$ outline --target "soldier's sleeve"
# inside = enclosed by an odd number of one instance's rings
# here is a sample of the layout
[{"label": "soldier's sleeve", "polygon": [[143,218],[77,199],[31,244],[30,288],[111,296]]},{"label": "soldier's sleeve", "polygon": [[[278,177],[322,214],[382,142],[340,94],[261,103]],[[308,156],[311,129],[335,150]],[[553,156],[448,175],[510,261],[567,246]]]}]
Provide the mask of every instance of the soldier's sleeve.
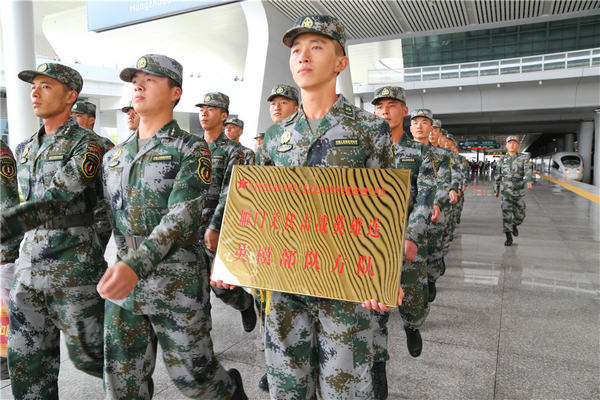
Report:
[{"label": "soldier's sleeve", "polygon": [[256,156],[255,152],[249,149],[250,150],[247,150],[244,161],[244,165],[256,165]]},{"label": "soldier's sleeve", "polygon": [[449,200],[449,193],[451,189],[450,186],[450,180],[446,178],[448,178],[447,174],[442,174],[438,172],[436,192],[434,202],[434,204],[440,206],[447,203]]},{"label": "soldier's sleeve", "polygon": [[235,165],[244,165],[244,156],[242,150],[237,147],[231,150],[228,155],[229,157],[227,167],[224,175],[218,204],[208,226],[209,229],[220,232],[228,192],[230,180],[234,164]]},{"label": "soldier's sleeve", "polygon": [[6,211],[0,216],[0,231],[3,237],[10,238],[37,227],[57,216],[64,215],[64,212],[75,198],[86,189],[93,191],[97,200],[99,187],[99,172],[103,155],[102,148],[93,137],[88,135],[84,137],[75,147],[69,160],[55,174],[41,198],[25,202]]},{"label": "soldier's sleeve", "polygon": [[455,156],[454,157],[454,153],[450,153],[450,163],[452,176],[451,181],[451,190],[453,190],[457,191],[461,185],[461,175],[460,166],[459,166]]},{"label": "soldier's sleeve", "polygon": [[[100,174],[100,179],[101,183],[100,188],[100,202],[93,211],[94,217],[94,229],[100,241],[103,250],[106,248],[112,232],[112,227],[110,215],[110,207],[105,207],[109,204],[105,204],[105,199],[102,194],[104,191],[104,183],[103,174]],[[112,142],[106,138],[100,137],[102,143],[104,147],[104,155],[115,146]]]},{"label": "soldier's sleeve", "polygon": [[[12,152],[8,146],[2,141],[0,141],[0,203],[0,207],[3,211],[19,204],[19,198],[17,178],[16,162]],[[22,237],[18,235],[10,239],[0,238],[0,262],[14,262],[18,256],[18,250]]]},{"label": "soldier's sleeve", "polygon": [[180,169],[175,178],[172,189],[168,199],[168,212],[161,219],[158,225],[154,227],[147,239],[142,242],[139,248],[123,257],[122,261],[132,268],[141,279],[146,278],[153,267],[157,264],[167,255],[174,245],[181,243],[189,239],[198,229],[205,197],[209,187],[212,174],[212,164],[209,150],[196,140],[191,145],[185,147]]},{"label": "soldier's sleeve", "polygon": [[366,162],[365,168],[392,168],[394,165],[394,157],[392,151],[392,143],[390,138],[391,134],[390,128],[388,122],[382,122],[376,128],[375,133],[372,137],[373,142],[372,147],[373,150]]},{"label": "soldier's sleeve", "polygon": [[525,161],[524,168],[524,173],[527,183],[532,183],[533,181],[533,172],[532,174],[533,168],[532,163],[530,159],[529,158]]},{"label": "soldier's sleeve", "polygon": [[405,236],[405,240],[409,240],[415,243],[422,243],[426,242],[426,234],[428,225],[431,221],[431,217],[436,191],[436,177],[433,165],[433,157],[429,149],[423,146],[421,156],[422,160],[417,181],[417,194],[412,212],[408,218]]}]

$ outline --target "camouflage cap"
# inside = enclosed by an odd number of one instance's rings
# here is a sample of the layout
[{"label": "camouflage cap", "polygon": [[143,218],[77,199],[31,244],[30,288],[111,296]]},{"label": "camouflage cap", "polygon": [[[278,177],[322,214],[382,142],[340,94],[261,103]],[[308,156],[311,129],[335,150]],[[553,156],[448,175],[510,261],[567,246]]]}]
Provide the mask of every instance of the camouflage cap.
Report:
[{"label": "camouflage cap", "polygon": [[228,112],[229,102],[229,97],[221,92],[211,92],[204,95],[203,101],[194,106],[199,107],[206,105],[215,107],[219,107],[223,109]]},{"label": "camouflage cap", "polygon": [[429,119],[433,121],[433,115],[431,110],[429,109],[416,109],[411,112],[410,116],[411,120],[417,117],[424,117]]},{"label": "camouflage cap", "polygon": [[124,106],[126,107],[121,108],[121,111],[124,113],[128,113],[129,111],[129,110],[133,109],[133,106],[131,100],[129,104],[130,105]]},{"label": "camouflage cap", "polygon": [[263,132],[261,132],[257,134],[254,138],[255,139],[264,139],[264,137],[265,133]]},{"label": "camouflage cap", "polygon": [[235,118],[229,118],[224,122],[224,126],[228,125],[229,124],[235,125],[243,129],[244,127],[244,123],[241,119]]},{"label": "camouflage cap", "polygon": [[96,107],[93,103],[86,101],[78,100],[72,107],[71,112],[73,113],[82,114],[86,114],[90,115],[94,117],[96,116]]},{"label": "camouflage cap", "polygon": [[520,141],[518,137],[516,136],[509,136],[508,138],[507,136],[506,143],[507,143],[511,141],[517,141],[515,142],[520,143]]},{"label": "camouflage cap", "polygon": [[36,71],[30,70],[26,70],[22,71],[18,74],[18,78],[29,83],[33,83],[34,78],[39,75],[47,76],[57,80],[66,85],[71,89],[79,93],[81,92],[83,85],[83,79],[79,72],[74,69],[64,65],[56,63],[44,63],[39,65]]},{"label": "camouflage cap", "polygon": [[456,145],[456,140],[454,136],[455,135],[453,135],[449,133],[447,133],[446,136],[447,139],[451,141]]},{"label": "camouflage cap", "polygon": [[278,84],[273,87],[271,91],[270,95],[267,99],[267,101],[271,101],[274,97],[278,96],[282,96],[295,101],[298,105],[299,99],[298,92],[296,88],[290,85],[284,84]]},{"label": "camouflage cap", "polygon": [[442,126],[442,121],[439,119],[433,119],[433,121],[432,126],[435,127],[441,128]]},{"label": "camouflage cap", "polygon": [[338,42],[346,55],[345,45],[346,43],[346,33],[344,28],[340,21],[335,17],[323,15],[309,15],[301,17],[296,20],[292,28],[285,32],[283,38],[283,42],[287,47],[291,47],[295,38],[301,34],[310,32],[320,34],[328,37]]},{"label": "camouflage cap", "polygon": [[442,127],[441,132],[443,135],[448,135],[448,130],[444,128],[443,129]]},{"label": "camouflage cap", "polygon": [[377,101],[382,98],[386,98],[395,99],[401,101],[406,104],[405,92],[404,88],[396,86],[384,86],[375,90],[373,99],[371,102],[371,104],[375,105]]},{"label": "camouflage cap", "polygon": [[153,75],[167,77],[173,79],[179,87],[182,87],[182,72],[183,68],[181,64],[168,56],[156,54],[147,54],[138,59],[135,67],[126,68],[121,71],[120,76],[121,80],[127,82],[131,82],[136,72],[145,72]]}]

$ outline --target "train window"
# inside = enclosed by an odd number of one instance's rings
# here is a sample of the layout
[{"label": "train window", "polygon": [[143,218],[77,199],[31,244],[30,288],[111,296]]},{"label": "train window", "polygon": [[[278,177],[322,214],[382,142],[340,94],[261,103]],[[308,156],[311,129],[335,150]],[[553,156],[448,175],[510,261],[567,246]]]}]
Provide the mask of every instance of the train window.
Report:
[{"label": "train window", "polygon": [[555,169],[560,169],[560,168],[557,162],[553,161],[552,162],[552,168]]},{"label": "train window", "polygon": [[576,167],[580,166],[581,162],[580,158],[576,156],[570,155],[566,156],[561,157],[561,161],[565,167]]}]

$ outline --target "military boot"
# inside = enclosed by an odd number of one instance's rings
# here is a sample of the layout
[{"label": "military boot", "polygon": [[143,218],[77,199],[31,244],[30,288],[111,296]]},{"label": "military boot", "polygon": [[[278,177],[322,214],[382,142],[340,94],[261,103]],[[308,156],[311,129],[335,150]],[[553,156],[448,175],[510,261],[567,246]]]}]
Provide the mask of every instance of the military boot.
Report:
[{"label": "military boot", "polygon": [[254,305],[252,302],[251,305],[246,309],[242,311],[241,310],[243,328],[245,332],[250,332],[255,328],[257,320],[257,316],[256,313],[254,309]]},{"label": "military boot", "polygon": [[514,224],[512,233],[514,237],[518,237],[519,233],[517,227],[517,225],[515,225]]},{"label": "military boot", "polygon": [[230,376],[235,382],[236,386],[236,390],[231,398],[231,400],[248,400],[248,398],[243,388],[242,378],[241,375],[237,369],[231,369],[227,371]]},{"label": "military boot", "polygon": [[428,280],[428,293],[429,291],[428,298],[428,302],[430,302],[430,303],[434,301],[436,297],[436,286],[435,281],[431,280]]},{"label": "military boot", "polygon": [[407,347],[409,352],[412,357],[417,357],[421,354],[422,348],[422,339],[420,333],[418,329],[412,329],[408,327],[404,327],[407,339]]},{"label": "military boot", "polygon": [[441,261],[441,265],[440,276],[443,276],[444,275],[446,271],[446,267],[444,258],[442,258]]},{"label": "military boot", "polygon": [[511,232],[505,232],[506,237],[506,241],[504,243],[505,246],[511,246],[513,242],[512,236]]},{"label": "military boot", "polygon": [[386,364],[385,360],[380,362],[374,362],[371,372],[373,378],[373,382],[374,400],[386,400],[388,397],[388,389],[386,371]]},{"label": "military boot", "polygon": [[270,391],[269,390],[269,388],[267,374],[265,373],[261,378],[258,384],[258,387],[262,390],[266,392]]}]

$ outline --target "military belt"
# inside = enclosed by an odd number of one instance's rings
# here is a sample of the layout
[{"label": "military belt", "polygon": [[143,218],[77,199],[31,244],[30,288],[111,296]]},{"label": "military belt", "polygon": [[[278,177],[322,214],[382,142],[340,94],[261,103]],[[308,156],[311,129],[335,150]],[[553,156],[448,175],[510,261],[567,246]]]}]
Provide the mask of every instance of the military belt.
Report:
[{"label": "military belt", "polygon": [[[143,236],[131,235],[124,235],[125,243],[127,247],[133,250],[137,250],[140,246],[148,237]],[[198,243],[198,235],[196,230],[186,241],[182,242],[182,247],[193,245]]]},{"label": "military belt", "polygon": [[48,229],[64,229],[73,227],[88,226],[92,225],[94,221],[93,214],[89,213],[84,214],[80,214],[64,216],[56,217],[48,221],[41,226],[41,228]]}]

